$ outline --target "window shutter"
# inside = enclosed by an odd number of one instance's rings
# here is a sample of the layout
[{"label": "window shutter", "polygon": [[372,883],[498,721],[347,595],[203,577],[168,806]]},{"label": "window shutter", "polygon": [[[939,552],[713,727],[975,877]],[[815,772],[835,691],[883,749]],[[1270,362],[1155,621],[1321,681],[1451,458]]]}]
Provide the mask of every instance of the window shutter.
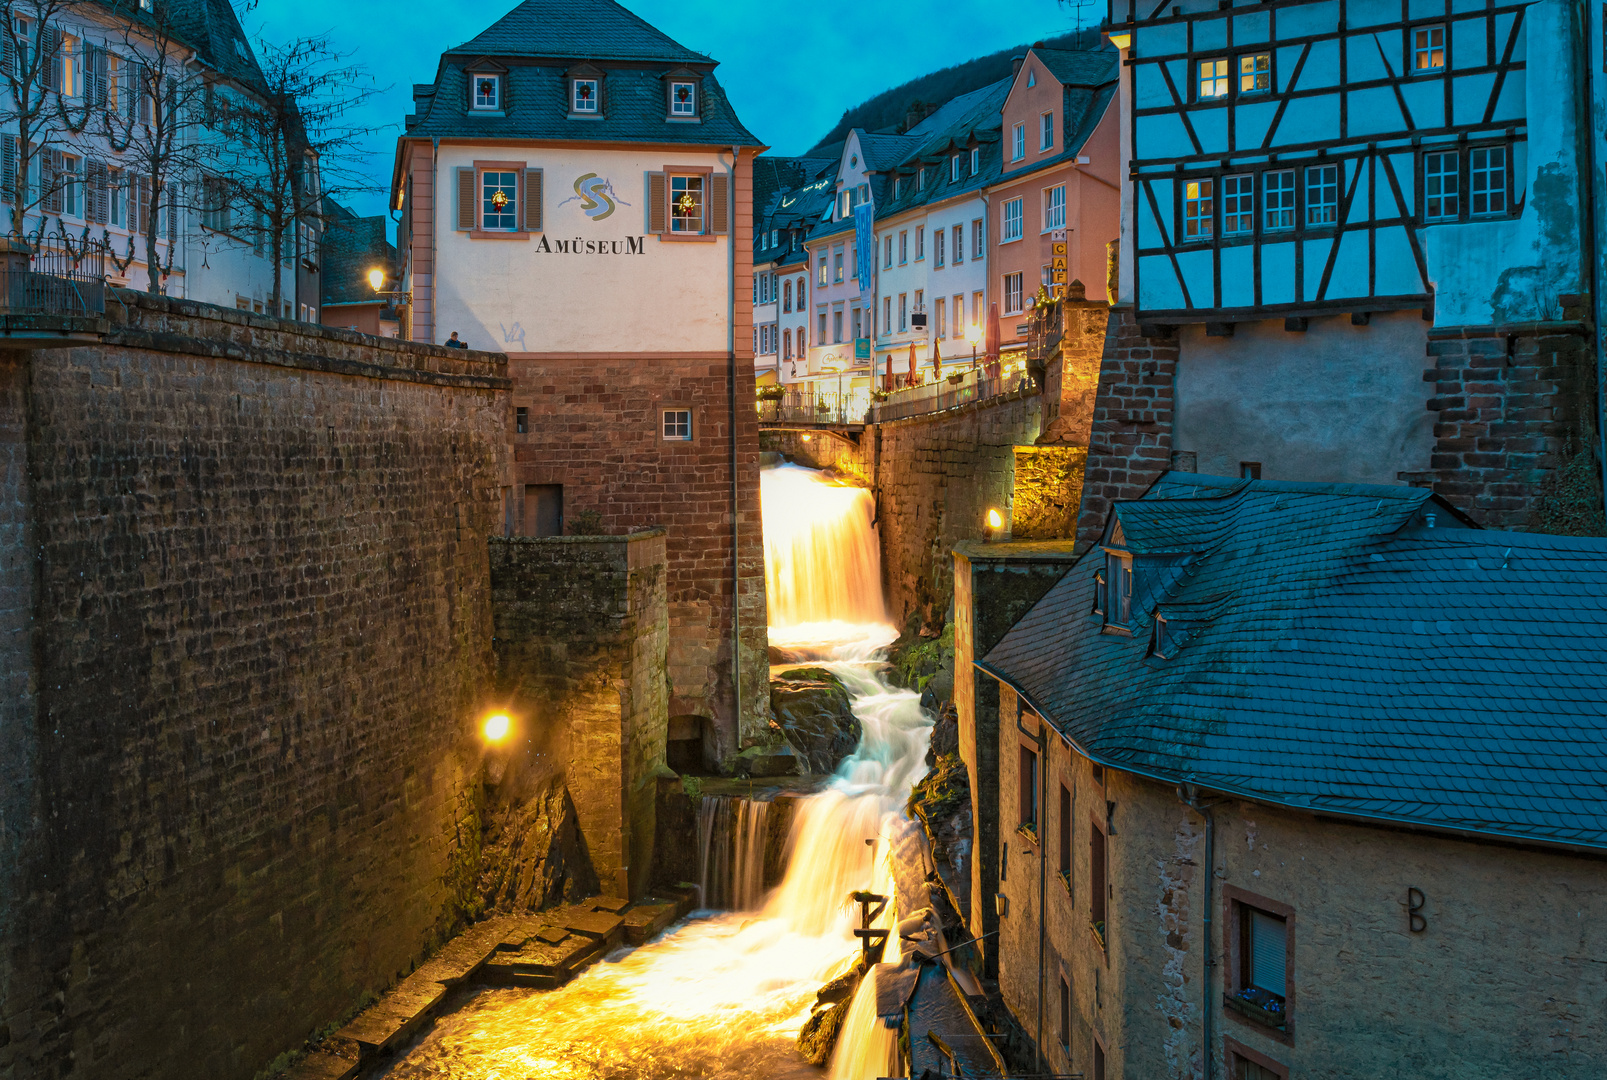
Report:
[{"label": "window shutter", "polygon": [[86,221],[96,223],[105,223],[106,217],[105,209],[106,197],[106,165],[97,161],[89,161],[86,167],[86,194],[84,210]]},{"label": "window shutter", "polygon": [[662,173],[649,173],[648,178],[648,232],[661,234],[667,231],[667,188],[666,175]]},{"label": "window shutter", "polygon": [[1254,985],[1282,997],[1286,995],[1287,929],[1285,920],[1253,910],[1250,914],[1252,972],[1250,981]]},{"label": "window shutter", "polygon": [[471,168],[456,168],[457,190],[457,216],[456,229],[462,231],[470,231],[474,229],[476,221],[475,204],[475,170]]},{"label": "window shutter", "polygon": [[0,200],[10,201],[13,196],[18,166],[19,150],[19,141],[17,136],[7,134],[0,142],[0,184],[4,189],[0,194]]},{"label": "window shutter", "polygon": [[[4,43],[0,47],[0,70],[7,74],[11,74],[15,71],[16,59],[16,42],[13,32],[2,32],[0,38]],[[0,28],[0,30],[9,31],[9,28]]]},{"label": "window shutter", "polygon": [[525,205],[523,218],[525,231],[540,232],[543,228],[543,171],[538,169],[525,169]]},{"label": "window shutter", "polygon": [[55,27],[51,27],[46,30],[46,46],[50,51],[50,88],[59,92],[63,89],[64,69],[62,52],[63,42],[62,30]]},{"label": "window shutter", "polygon": [[711,177],[710,194],[710,231],[715,234],[726,234],[729,229],[729,177],[723,174],[716,174]]}]

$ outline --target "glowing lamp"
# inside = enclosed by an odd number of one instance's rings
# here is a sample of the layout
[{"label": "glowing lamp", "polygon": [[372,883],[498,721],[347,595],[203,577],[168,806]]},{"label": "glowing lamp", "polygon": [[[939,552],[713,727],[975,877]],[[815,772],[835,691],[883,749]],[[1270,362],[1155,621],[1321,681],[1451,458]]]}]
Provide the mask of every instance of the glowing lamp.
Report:
[{"label": "glowing lamp", "polygon": [[376,292],[380,292],[385,281],[385,273],[382,269],[374,268],[369,271],[367,277],[372,289]]},{"label": "glowing lamp", "polygon": [[967,342],[974,347],[979,344],[982,338],[982,332],[979,326],[973,323],[968,328],[965,335]]},{"label": "glowing lamp", "polygon": [[802,441],[807,442],[811,441],[812,437],[810,434],[806,433],[802,435]]},{"label": "glowing lamp", "polygon": [[511,719],[506,713],[496,713],[486,719],[483,726],[483,735],[488,742],[494,743],[499,742],[508,736],[511,726]]},{"label": "glowing lamp", "polygon": [[1002,528],[1003,522],[1002,517],[997,509],[988,509],[986,517],[988,528],[992,530],[997,530]]},{"label": "glowing lamp", "polygon": [[1114,46],[1120,50],[1130,49],[1132,36],[1130,32],[1120,32],[1118,33],[1107,33],[1107,38]]},{"label": "glowing lamp", "polygon": [[491,201],[493,207],[499,211],[505,208],[509,205],[510,200],[506,192],[499,190],[493,194]]}]

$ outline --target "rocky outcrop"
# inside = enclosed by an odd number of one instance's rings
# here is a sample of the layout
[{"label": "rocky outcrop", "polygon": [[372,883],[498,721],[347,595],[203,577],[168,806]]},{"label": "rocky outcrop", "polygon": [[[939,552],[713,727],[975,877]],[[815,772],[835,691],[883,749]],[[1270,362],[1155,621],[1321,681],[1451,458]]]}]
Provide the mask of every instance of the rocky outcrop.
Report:
[{"label": "rocky outcrop", "polygon": [[554,777],[533,785],[525,797],[488,808],[480,865],[480,890],[486,909],[501,911],[534,911],[598,894],[599,883],[579,827],[575,807],[561,778]]},{"label": "rocky outcrop", "polygon": [[823,986],[817,993],[817,999],[810,1016],[801,1027],[797,1043],[798,1051],[812,1065],[823,1066],[829,1063],[850,1004],[866,969],[862,958],[847,972]]},{"label": "rocky outcrop", "polygon": [[836,676],[824,668],[806,667],[786,671],[771,682],[771,709],[781,734],[805,762],[809,773],[822,775],[834,772],[841,761],[852,753],[858,745],[862,732],[859,720],[853,715],[847,690]]},{"label": "rocky outcrop", "polygon": [[957,713],[952,714],[950,705],[934,728],[934,749],[941,745],[944,749],[936,755],[932,771],[912,789],[908,809],[922,822],[939,875],[958,908],[968,910],[973,825],[968,772],[957,752]]}]

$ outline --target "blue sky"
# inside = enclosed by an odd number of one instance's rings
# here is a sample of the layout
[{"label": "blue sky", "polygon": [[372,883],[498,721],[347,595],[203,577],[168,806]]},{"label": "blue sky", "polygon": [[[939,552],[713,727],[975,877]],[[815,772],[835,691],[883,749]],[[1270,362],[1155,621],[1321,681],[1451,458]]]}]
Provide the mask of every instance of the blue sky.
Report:
[{"label": "blue sky", "polygon": [[[1051,0],[952,0],[924,5],[877,0],[818,0],[809,4],[733,3],[709,0],[624,0],[625,6],[679,42],[720,61],[717,74],[747,127],[779,155],[805,152],[852,105],[918,75],[1004,48],[1069,30],[1074,26],[1074,10]],[[470,39],[517,5],[515,0],[423,5],[377,0],[264,0],[243,19],[248,33],[278,40],[327,31],[389,90],[377,98],[359,122],[385,128],[374,141],[369,170],[378,189],[388,183],[395,138],[411,105],[411,84],[433,80],[440,52]],[[383,193],[348,200],[362,215],[384,212]],[[1094,22],[1103,14],[1104,4],[1088,3],[1087,19]],[[783,13],[781,22],[766,18],[769,12]]]}]

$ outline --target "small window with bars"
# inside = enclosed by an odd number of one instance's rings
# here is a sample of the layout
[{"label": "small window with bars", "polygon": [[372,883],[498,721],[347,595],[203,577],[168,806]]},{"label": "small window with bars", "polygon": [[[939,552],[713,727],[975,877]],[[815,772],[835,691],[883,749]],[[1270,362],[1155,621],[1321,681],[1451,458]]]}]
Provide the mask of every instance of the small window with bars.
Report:
[{"label": "small window with bars", "polygon": [[1470,212],[1474,215],[1490,215],[1507,213],[1508,207],[1507,156],[1506,147],[1476,147],[1469,152],[1469,190]]},{"label": "small window with bars", "polygon": [[1239,236],[1251,234],[1254,230],[1254,177],[1249,175],[1223,177],[1222,203],[1223,207],[1223,227],[1222,232],[1224,236]]},{"label": "small window with bars", "polygon": [[1239,58],[1239,77],[1238,92],[1242,95],[1248,95],[1269,92],[1271,88],[1270,72],[1271,54],[1267,53],[1245,54]]},{"label": "small window with bars", "polygon": [[1227,59],[1211,59],[1198,62],[1197,101],[1210,101],[1226,99],[1229,89],[1229,68]]},{"label": "small window with bars", "polygon": [[1306,168],[1306,204],[1305,225],[1310,226],[1323,226],[1337,224],[1338,205],[1339,165],[1320,165]]},{"label": "small window with bars", "polygon": [[1184,186],[1183,237],[1185,241],[1209,240],[1214,235],[1215,183],[1211,178],[1185,182]]},{"label": "small window with bars", "polygon": [[1429,221],[1458,220],[1461,210],[1460,187],[1460,154],[1455,151],[1425,153],[1423,178],[1424,186],[1424,220]]},{"label": "small window with bars", "polygon": [[1262,227],[1266,231],[1280,231],[1291,230],[1295,227],[1296,204],[1295,170],[1277,170],[1263,174],[1263,204],[1264,210]]},{"label": "small window with bars", "polygon": [[1412,32],[1413,71],[1419,73],[1444,71],[1445,65],[1445,27],[1441,25],[1416,27]]}]

